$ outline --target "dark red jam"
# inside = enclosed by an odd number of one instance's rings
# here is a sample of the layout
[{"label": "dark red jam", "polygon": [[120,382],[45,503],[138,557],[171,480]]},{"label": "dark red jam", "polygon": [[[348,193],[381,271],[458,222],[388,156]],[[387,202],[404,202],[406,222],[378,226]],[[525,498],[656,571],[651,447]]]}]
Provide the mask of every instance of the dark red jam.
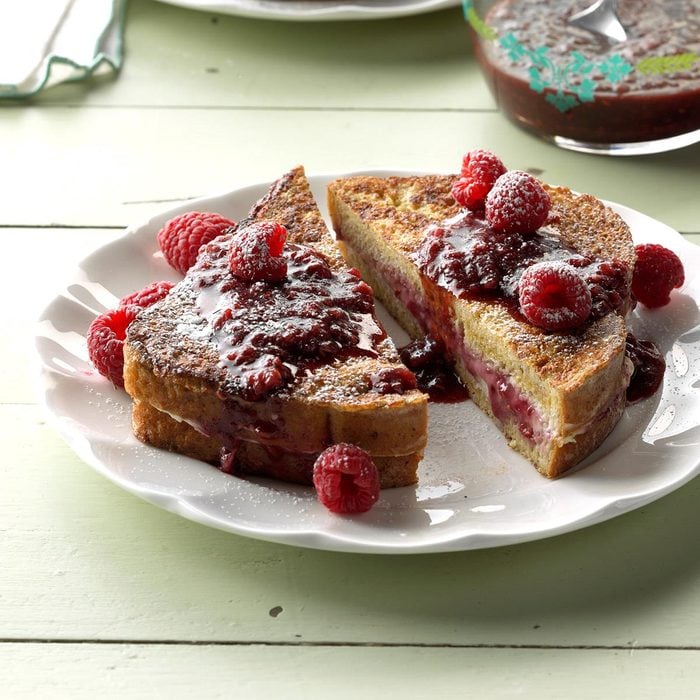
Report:
[{"label": "dark red jam", "polygon": [[654,141],[700,130],[700,4],[695,0],[619,0],[616,4],[619,18],[627,33],[627,40],[618,44],[594,33],[567,24],[569,17],[591,4],[582,0],[498,0],[483,18],[476,17],[471,9],[472,24],[481,36],[477,49],[477,56],[494,97],[506,114],[517,123],[537,133],[602,144]]},{"label": "dark red jam", "polygon": [[235,458],[237,450],[237,446],[233,440],[230,445],[222,448],[221,447],[219,459],[219,469],[226,474],[237,475],[237,466]]},{"label": "dark red jam", "polygon": [[220,351],[221,363],[227,370],[226,391],[250,401],[262,400],[271,393],[280,391],[306,370],[352,356],[378,356],[377,345],[387,336],[373,314],[374,304],[372,290],[359,277],[359,273],[350,270],[334,271],[321,255],[306,246],[287,244],[283,252],[287,262],[287,277],[279,282],[241,280],[230,273],[228,266],[229,236],[223,236],[209,244],[192,274],[197,295],[196,308],[206,322],[201,333],[213,339]]},{"label": "dark red jam", "polygon": [[400,349],[400,356],[405,365],[415,374],[418,386],[423,392],[427,393],[431,401],[442,403],[454,403],[467,400],[469,395],[467,390],[455,373],[451,363],[447,359],[448,355],[442,343],[429,336],[415,340]]},{"label": "dark red jam", "polygon": [[417,378],[414,373],[405,367],[398,366],[382,368],[370,377],[371,390],[382,395],[391,394],[403,394],[408,391],[415,390],[418,386]]},{"label": "dark red jam", "polygon": [[632,362],[634,369],[627,391],[627,403],[633,403],[650,397],[657,391],[661,384],[665,370],[665,359],[653,342],[638,339],[629,332],[626,339],[626,353]]},{"label": "dark red jam", "polygon": [[514,315],[518,316],[517,289],[520,276],[527,267],[541,261],[562,261],[576,267],[591,291],[592,301],[590,322],[611,312],[621,310],[629,294],[626,265],[618,261],[605,261],[582,255],[563,244],[559,236],[546,226],[533,233],[505,233],[494,230],[482,217],[465,209],[451,219],[429,228],[416,255],[416,261],[421,271],[428,279],[459,298],[491,301],[504,303]]}]

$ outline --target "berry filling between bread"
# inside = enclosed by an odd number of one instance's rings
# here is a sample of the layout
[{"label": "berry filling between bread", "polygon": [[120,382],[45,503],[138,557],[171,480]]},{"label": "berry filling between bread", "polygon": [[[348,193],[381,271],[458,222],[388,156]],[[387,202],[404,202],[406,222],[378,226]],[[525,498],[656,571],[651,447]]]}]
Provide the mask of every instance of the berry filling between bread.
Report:
[{"label": "berry filling between bread", "polygon": [[[415,294],[410,283],[395,269],[376,260],[369,262],[345,241],[345,246],[352,251],[352,256],[374,270],[376,275],[392,290],[399,302],[417,322],[427,339],[426,343],[440,347],[450,362],[459,364],[483,387],[495,418],[503,424],[514,424],[521,435],[535,445],[544,445],[552,439],[552,433],[535,404],[520,390],[513,379],[482,357],[466,344],[463,333],[459,332],[452,319],[442,317],[434,311],[438,308],[447,309],[449,305],[443,301],[430,304],[427,299],[429,295],[451,294],[424,279],[424,297]],[[412,362],[410,357],[402,352],[402,359],[417,375],[420,383],[420,366]],[[454,378],[445,380],[450,383],[456,382]],[[467,397],[463,395],[456,400]]]}]

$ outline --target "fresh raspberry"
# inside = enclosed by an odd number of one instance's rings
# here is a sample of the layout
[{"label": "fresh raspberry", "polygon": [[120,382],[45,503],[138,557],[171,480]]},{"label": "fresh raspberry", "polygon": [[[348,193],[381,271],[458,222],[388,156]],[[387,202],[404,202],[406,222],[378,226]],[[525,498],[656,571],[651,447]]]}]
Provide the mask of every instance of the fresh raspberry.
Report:
[{"label": "fresh raspberry", "polygon": [[492,227],[505,233],[528,232],[533,232],[545,223],[551,206],[550,198],[538,180],[527,173],[515,170],[507,172],[499,177],[486,197],[485,206],[486,219]]},{"label": "fresh raspberry", "polygon": [[231,272],[238,278],[250,281],[257,281],[264,280],[273,282],[283,279],[287,273],[287,262],[282,253],[287,234],[286,228],[272,221],[262,221],[245,227],[237,232],[233,237],[229,253],[229,264]]},{"label": "fresh raspberry", "polygon": [[142,289],[122,298],[119,303],[119,307],[132,306],[136,306],[142,309],[148,307],[166,297],[174,285],[168,281],[159,281],[151,284]]},{"label": "fresh raspberry", "polygon": [[100,374],[106,377],[116,386],[124,387],[123,372],[124,361],[123,354],[123,347],[127,329],[141,309],[137,306],[124,306],[96,317],[90,325],[87,334],[87,345],[90,359]]},{"label": "fresh raspberry", "polygon": [[525,270],[519,282],[518,291],[521,310],[526,319],[534,325],[548,330],[557,331],[571,329],[581,325],[589,318],[592,306],[591,293],[585,281],[572,266],[562,262],[552,262],[544,261],[530,266]]},{"label": "fresh raspberry", "polygon": [[197,259],[198,252],[202,246],[231,228],[237,226],[235,222],[216,213],[194,212],[188,212],[174,218],[167,222],[157,235],[158,242],[166,260],[174,269],[184,275]]},{"label": "fresh raspberry", "polygon": [[673,289],[681,287],[686,279],[682,262],[674,252],[658,244],[642,244],[636,246],[636,262],[633,275],[632,288],[633,293],[637,300],[649,308],[657,308],[666,305],[670,300],[670,294]]},{"label": "fresh raspberry", "polygon": [[461,173],[461,178],[454,183],[451,194],[457,203],[472,210],[482,210],[487,195],[498,178],[507,172],[507,168],[497,156],[488,151],[479,149],[468,152],[463,158]]},{"label": "fresh raspberry", "polygon": [[313,480],[319,499],[331,512],[343,514],[360,513],[368,511],[379,498],[380,488],[378,471],[370,455],[364,450],[352,444],[340,443],[328,448],[320,454],[314,465]]}]

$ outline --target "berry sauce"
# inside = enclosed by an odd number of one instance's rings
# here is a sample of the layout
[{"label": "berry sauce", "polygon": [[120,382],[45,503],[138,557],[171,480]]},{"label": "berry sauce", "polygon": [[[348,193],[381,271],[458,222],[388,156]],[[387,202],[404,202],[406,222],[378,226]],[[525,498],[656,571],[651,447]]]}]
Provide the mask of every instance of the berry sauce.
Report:
[{"label": "berry sauce", "polygon": [[476,54],[490,88],[503,110],[513,121],[537,133],[599,143],[618,143],[657,140],[691,132],[700,128],[700,29],[700,6],[696,0],[618,0],[615,7],[627,34],[627,42],[616,43],[568,23],[569,16],[587,7],[581,0],[498,0],[483,19],[497,39],[477,42]]},{"label": "berry sauce", "polygon": [[382,395],[391,394],[403,394],[408,391],[415,390],[419,386],[416,375],[410,370],[405,367],[395,366],[381,369],[370,377],[371,390]]},{"label": "berry sauce", "polygon": [[605,261],[582,255],[563,244],[559,236],[546,226],[532,233],[506,233],[494,230],[479,214],[465,210],[450,219],[429,228],[416,255],[416,261],[422,273],[430,280],[459,298],[503,303],[514,316],[522,319],[518,307],[518,282],[525,269],[540,261],[563,261],[576,268],[589,287],[592,299],[591,322],[613,311],[621,310],[628,295],[626,265],[619,261]]},{"label": "berry sauce", "polygon": [[287,277],[278,281],[245,281],[231,274],[228,267],[230,236],[223,236],[208,244],[192,274],[196,276],[194,287],[197,294],[196,307],[206,323],[200,332],[214,339],[220,351],[220,363],[227,371],[226,391],[250,401],[261,401],[271,393],[281,391],[305,371],[351,356],[378,357],[378,344],[387,336],[373,314],[374,303],[372,289],[352,270],[334,271],[323,256],[306,246],[287,244],[282,252],[287,264]]},{"label": "berry sauce", "polygon": [[628,333],[626,340],[626,353],[632,362],[634,369],[627,391],[627,403],[633,403],[651,397],[658,389],[662,381],[665,369],[665,359],[653,342],[637,339],[632,333]]},{"label": "berry sauce", "polygon": [[468,391],[454,371],[452,366],[447,359],[447,354],[442,343],[429,336],[415,340],[400,349],[400,356],[405,365],[415,374],[418,386],[423,392],[427,393],[431,401],[439,403],[455,403],[469,399]]}]

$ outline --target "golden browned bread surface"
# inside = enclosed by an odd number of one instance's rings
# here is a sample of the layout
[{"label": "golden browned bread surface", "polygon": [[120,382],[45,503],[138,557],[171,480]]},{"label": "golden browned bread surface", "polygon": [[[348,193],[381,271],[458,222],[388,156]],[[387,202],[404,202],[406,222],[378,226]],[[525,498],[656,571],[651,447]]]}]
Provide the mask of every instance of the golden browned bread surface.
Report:
[{"label": "golden browned bread surface", "polygon": [[[137,438],[143,442],[213,464],[219,465],[222,444],[218,437],[205,435],[187,423],[180,421],[147,403],[136,401],[133,407],[133,430]],[[236,453],[235,464],[232,468],[233,473],[264,476],[292,483],[309,484],[317,453],[297,452],[272,445],[249,441],[242,441]],[[416,473],[423,452],[416,451],[405,455],[374,455],[373,460],[378,469],[381,488],[390,488],[408,485],[412,482],[406,477]],[[358,426],[352,436],[359,442],[363,436],[357,434]]]},{"label": "golden browned bread surface", "polygon": [[[300,372],[290,384],[258,401],[247,400],[233,391],[218,345],[204,331],[203,317],[197,307],[198,289],[194,276],[189,273],[164,300],[142,312],[130,326],[125,346],[125,388],[134,400],[133,423],[137,437],[153,445],[209,461],[216,461],[222,449],[236,451],[236,471],[310,483],[312,461],[325,447],[338,442],[352,442],[368,450],[376,460],[383,486],[397,486],[415,483],[417,466],[426,445],[427,399],[419,390],[382,394],[373,390],[372,378],[378,371],[402,367],[394,345],[386,338],[377,344],[377,356],[353,356]],[[287,228],[289,243],[306,245],[325,255],[336,270],[345,266],[317,208],[302,168],[296,168],[275,183],[266,196],[255,205],[241,227],[254,221],[274,220]]]},{"label": "golden browned bread surface", "polygon": [[[422,276],[414,259],[427,227],[451,218],[460,211],[449,192],[456,176],[376,177],[361,176],[334,181],[328,187],[329,209],[340,247],[350,264],[357,266],[393,315],[414,336],[428,332],[442,338],[453,351],[456,367],[475,401],[490,417],[495,418],[487,385],[468,369],[475,357],[500,371],[532,404],[545,422],[546,444],[533,444],[516,422],[495,419],[511,444],[528,458],[547,476],[556,476],[582,459],[602,441],[621,416],[629,373],[624,353],[626,329],[623,317],[610,313],[579,332],[551,334],[514,316],[505,306],[486,301],[459,299]],[[548,227],[558,235],[564,244],[576,251],[604,259],[617,259],[627,264],[630,277],[634,262],[634,248],[628,227],[620,217],[591,195],[576,195],[566,188],[545,186],[553,202]]]}]

